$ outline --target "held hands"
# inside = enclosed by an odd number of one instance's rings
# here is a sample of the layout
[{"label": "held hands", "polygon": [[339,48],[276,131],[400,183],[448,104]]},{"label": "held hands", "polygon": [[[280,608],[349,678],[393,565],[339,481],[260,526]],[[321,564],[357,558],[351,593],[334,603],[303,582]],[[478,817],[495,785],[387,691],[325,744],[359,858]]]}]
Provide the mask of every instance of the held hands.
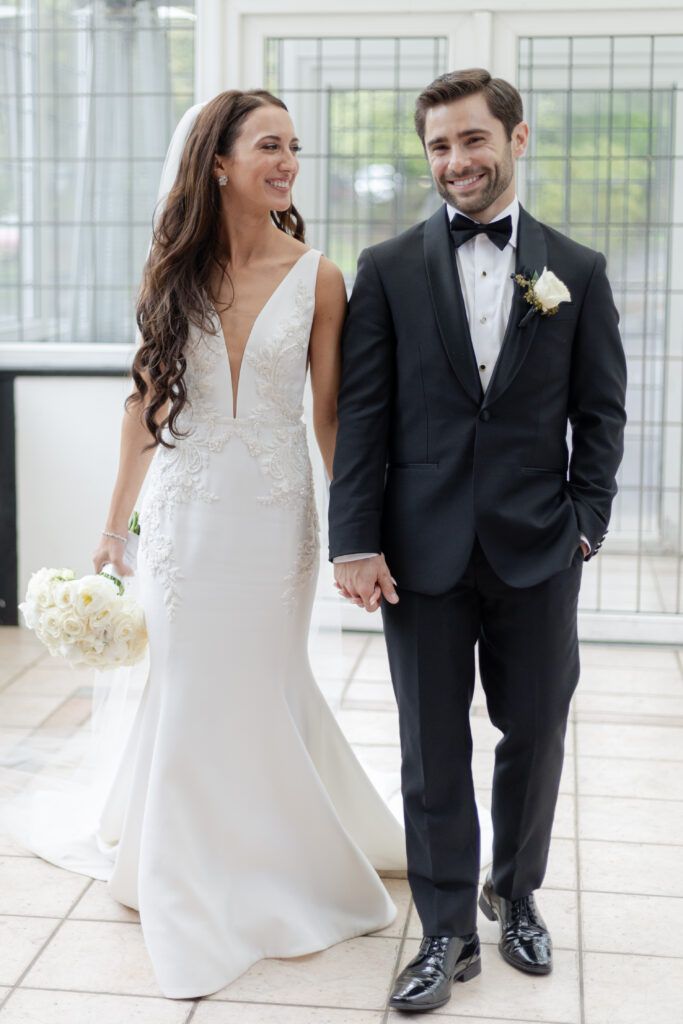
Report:
[{"label": "held hands", "polygon": [[360,607],[364,607],[369,612],[375,612],[379,608],[382,596],[392,604],[396,604],[399,599],[395,589],[395,583],[387,566],[384,556],[380,555],[348,562],[335,563],[334,568],[335,584],[341,595]]},{"label": "held hands", "polygon": [[124,551],[126,545],[124,540],[103,535],[98,546],[93,554],[93,562],[95,573],[99,573],[103,566],[110,563],[121,577],[134,575],[133,570],[127,566],[123,560]]}]

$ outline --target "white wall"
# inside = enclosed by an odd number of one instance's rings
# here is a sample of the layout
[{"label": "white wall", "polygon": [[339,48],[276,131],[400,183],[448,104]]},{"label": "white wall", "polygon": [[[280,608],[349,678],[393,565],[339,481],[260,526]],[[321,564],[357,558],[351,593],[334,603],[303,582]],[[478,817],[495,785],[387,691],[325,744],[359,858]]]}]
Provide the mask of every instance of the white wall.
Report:
[{"label": "white wall", "polygon": [[124,378],[18,377],[15,382],[18,548],[18,593],[22,600],[30,574],[42,566],[73,568],[78,575],[92,571],[90,556],[97,543],[105,521],[117,466],[123,402],[130,389],[130,382]]}]

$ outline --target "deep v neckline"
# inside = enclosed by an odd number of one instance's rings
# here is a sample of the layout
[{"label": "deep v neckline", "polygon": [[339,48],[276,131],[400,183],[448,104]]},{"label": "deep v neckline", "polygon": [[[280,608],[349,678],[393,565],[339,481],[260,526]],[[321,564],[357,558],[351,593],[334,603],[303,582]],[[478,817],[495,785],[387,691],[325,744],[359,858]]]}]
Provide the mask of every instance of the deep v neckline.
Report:
[{"label": "deep v neckline", "polygon": [[294,262],[273,290],[257,314],[251,325],[241,356],[237,372],[236,382],[233,381],[232,367],[230,361],[230,354],[227,347],[227,342],[220,315],[212,302],[212,307],[216,316],[225,354],[227,360],[233,407],[233,419],[237,419],[237,413],[240,381],[242,368],[248,348],[256,327],[263,314],[281,288],[302,260],[313,250],[309,248]]}]

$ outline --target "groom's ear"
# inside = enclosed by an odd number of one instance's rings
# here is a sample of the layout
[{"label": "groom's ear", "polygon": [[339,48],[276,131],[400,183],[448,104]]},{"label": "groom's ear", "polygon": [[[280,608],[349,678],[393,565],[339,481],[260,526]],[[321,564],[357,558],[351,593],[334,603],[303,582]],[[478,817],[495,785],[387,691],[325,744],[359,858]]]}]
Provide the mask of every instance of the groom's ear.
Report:
[{"label": "groom's ear", "polygon": [[525,152],[527,148],[529,137],[529,127],[527,123],[522,121],[513,128],[511,136],[511,140],[512,155],[515,160],[522,156]]}]

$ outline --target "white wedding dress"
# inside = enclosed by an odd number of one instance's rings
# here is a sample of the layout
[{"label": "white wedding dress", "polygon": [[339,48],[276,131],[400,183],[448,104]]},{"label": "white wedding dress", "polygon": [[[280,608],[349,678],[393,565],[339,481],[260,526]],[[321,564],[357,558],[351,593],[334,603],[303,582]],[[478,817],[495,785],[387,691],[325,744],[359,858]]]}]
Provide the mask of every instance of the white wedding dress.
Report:
[{"label": "white wedding dress", "polygon": [[361,768],[312,677],[307,652],[309,622],[318,569],[317,521],[302,405],[319,253],[308,249],[282,280],[254,322],[241,365],[235,418],[228,356],[217,315],[215,335],[194,332],[187,343],[187,402],[178,425],[184,436],[172,449],[156,448],[140,510],[139,584],[150,640],[150,673],[138,716],[100,827],[100,838],[117,850],[110,888],[116,900],[139,909],[146,942],[162,992],[176,998],[199,996],[217,991],[262,957],[295,957],[388,925],[396,912],[375,870],[405,868],[404,832]]}]

